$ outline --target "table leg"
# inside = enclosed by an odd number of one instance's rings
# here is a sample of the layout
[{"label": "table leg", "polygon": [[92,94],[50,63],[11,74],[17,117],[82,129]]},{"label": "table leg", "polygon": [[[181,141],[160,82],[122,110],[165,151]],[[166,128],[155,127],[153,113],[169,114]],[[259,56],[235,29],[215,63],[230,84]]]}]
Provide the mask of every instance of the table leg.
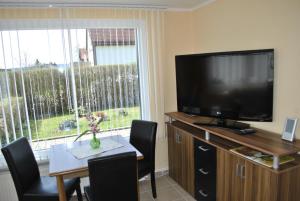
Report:
[{"label": "table leg", "polygon": [[59,201],[67,201],[66,196],[64,184],[63,176],[56,176],[57,181],[57,185],[59,197]]}]

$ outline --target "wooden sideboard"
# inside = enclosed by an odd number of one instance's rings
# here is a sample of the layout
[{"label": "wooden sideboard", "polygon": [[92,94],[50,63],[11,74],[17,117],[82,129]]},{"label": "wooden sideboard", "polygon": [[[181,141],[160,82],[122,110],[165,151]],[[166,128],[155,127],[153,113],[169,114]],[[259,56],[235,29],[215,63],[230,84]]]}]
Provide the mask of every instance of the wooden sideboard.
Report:
[{"label": "wooden sideboard", "polygon": [[[174,112],[165,114],[171,119],[166,124],[168,140],[169,166],[169,175],[191,195],[205,201],[211,200],[224,201],[298,201],[300,197],[300,155],[296,153],[300,151],[300,143],[298,140],[292,143],[281,140],[281,136],[273,133],[257,129],[257,133],[250,135],[239,135],[227,129],[199,126],[192,123],[199,121],[201,117],[195,117],[179,112]],[[194,142],[202,142],[216,149],[216,176],[215,187],[216,191],[214,199],[210,197],[210,190],[206,188],[207,194],[201,193],[200,197],[204,194],[203,198],[199,198],[199,189],[196,184],[208,182],[196,176],[197,168],[195,163]],[[295,160],[286,164],[271,168],[265,166],[248,159],[230,151],[230,149],[242,146],[242,145],[277,157],[288,155],[294,156]],[[195,158],[203,163],[212,163],[209,158]]]}]

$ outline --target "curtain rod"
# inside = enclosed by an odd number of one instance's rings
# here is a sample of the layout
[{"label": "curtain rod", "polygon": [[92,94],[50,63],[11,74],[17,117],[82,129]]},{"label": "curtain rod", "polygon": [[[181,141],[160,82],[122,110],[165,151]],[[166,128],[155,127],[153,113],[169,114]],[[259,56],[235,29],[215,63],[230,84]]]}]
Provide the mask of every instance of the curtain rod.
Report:
[{"label": "curtain rod", "polygon": [[163,9],[168,9],[168,6],[164,5],[153,5],[133,4],[123,4],[103,3],[64,3],[38,2],[0,2],[0,8],[6,7],[21,8],[90,8],[94,7],[99,8],[131,8],[136,9],[140,8],[149,9],[160,9],[165,10]]}]

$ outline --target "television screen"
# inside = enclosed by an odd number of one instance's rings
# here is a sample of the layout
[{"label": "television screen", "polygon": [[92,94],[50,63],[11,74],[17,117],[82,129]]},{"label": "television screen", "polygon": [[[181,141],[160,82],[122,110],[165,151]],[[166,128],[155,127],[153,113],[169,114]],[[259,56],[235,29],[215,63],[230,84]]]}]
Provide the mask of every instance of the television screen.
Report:
[{"label": "television screen", "polygon": [[273,101],[274,60],[274,49],[268,49],[266,50],[258,50],[231,52],[226,52],[176,56],[176,67],[177,101],[178,111],[196,115],[225,118],[235,120],[258,121],[272,121]]}]

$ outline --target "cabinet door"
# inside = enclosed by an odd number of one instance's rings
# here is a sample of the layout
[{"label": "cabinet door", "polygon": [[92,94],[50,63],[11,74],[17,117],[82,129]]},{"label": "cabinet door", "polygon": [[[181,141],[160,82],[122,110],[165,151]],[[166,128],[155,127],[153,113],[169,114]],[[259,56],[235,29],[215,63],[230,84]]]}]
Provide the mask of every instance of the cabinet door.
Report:
[{"label": "cabinet door", "polygon": [[240,167],[244,164],[244,160],[240,158],[225,151],[218,149],[217,152],[217,200],[220,201],[242,201],[243,197],[244,188],[243,183],[244,181],[241,179],[240,174]]},{"label": "cabinet door", "polygon": [[193,196],[194,196],[195,184],[194,155],[194,147],[193,138],[191,135],[180,130],[179,129],[177,133],[179,137],[179,144],[181,144],[181,160],[182,164],[181,168],[182,176],[181,184],[183,188]]},{"label": "cabinet door", "polygon": [[178,145],[178,137],[177,135],[174,127],[170,125],[167,125],[168,144],[168,150],[169,168],[169,176],[173,179],[178,183],[182,182],[181,181],[181,162],[181,157],[177,157],[179,156],[181,152],[181,147],[179,143]]},{"label": "cabinet door", "polygon": [[176,128],[173,126],[169,125],[167,126],[168,138],[168,143],[169,165],[169,173],[170,177],[174,179],[179,185],[193,196],[194,196],[194,162],[193,143],[193,139],[191,135],[182,131],[182,130]]},{"label": "cabinet door", "polygon": [[244,196],[243,200],[246,201],[259,201],[263,200],[274,201],[278,200],[277,196],[278,190],[277,191],[278,183],[278,175],[269,170],[268,169],[255,164],[248,161],[245,161],[245,165],[242,169],[241,174],[242,174],[242,178],[244,181]]},{"label": "cabinet door", "polygon": [[278,185],[278,175],[267,169],[244,159],[222,150],[217,150],[217,200],[220,201],[277,201]]}]

